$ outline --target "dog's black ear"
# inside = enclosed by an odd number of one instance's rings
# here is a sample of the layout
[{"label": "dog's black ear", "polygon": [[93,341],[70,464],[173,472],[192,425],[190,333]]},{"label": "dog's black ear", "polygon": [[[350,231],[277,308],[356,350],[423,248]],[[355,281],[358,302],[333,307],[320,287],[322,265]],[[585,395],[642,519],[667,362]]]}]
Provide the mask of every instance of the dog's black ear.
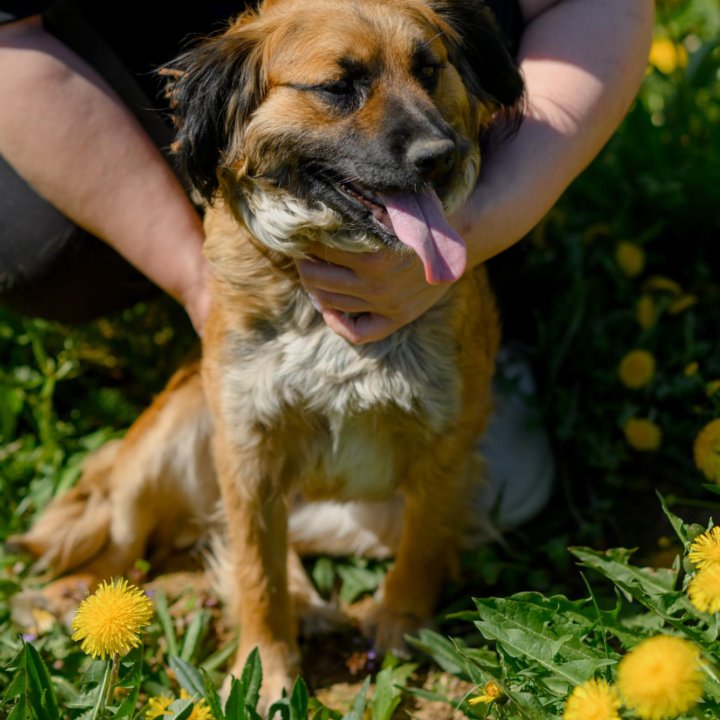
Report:
[{"label": "dog's black ear", "polygon": [[433,10],[441,16],[459,36],[459,44],[451,45],[451,60],[458,68],[470,90],[480,97],[489,96],[505,109],[510,110],[520,107],[524,98],[524,83],[516,62],[509,48],[509,42],[500,29],[491,10],[481,0],[438,0],[432,3]]},{"label": "dog's black ear", "polygon": [[252,31],[252,17],[248,15],[239,19],[228,31],[205,38],[159,71],[167,78],[166,90],[177,129],[176,139],[173,147],[181,168],[204,199],[211,202],[218,185],[218,171],[235,138],[252,112],[260,104],[264,91],[261,75],[261,44],[258,34]]}]

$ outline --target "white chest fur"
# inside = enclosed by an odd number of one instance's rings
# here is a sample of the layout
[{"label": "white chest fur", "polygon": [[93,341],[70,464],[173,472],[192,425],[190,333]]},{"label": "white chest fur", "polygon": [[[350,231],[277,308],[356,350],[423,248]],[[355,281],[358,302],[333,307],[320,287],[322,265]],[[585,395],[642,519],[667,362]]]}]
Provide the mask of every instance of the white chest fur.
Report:
[{"label": "white chest fur", "polygon": [[[394,447],[398,439],[393,429],[379,419],[392,412],[407,418],[410,426],[425,430],[406,441],[423,441],[423,435],[438,433],[453,423],[459,411],[460,382],[455,361],[456,351],[450,330],[436,315],[444,315],[444,302],[421,319],[382,342],[356,347],[335,334],[318,318],[302,330],[294,327],[276,335],[231,341],[230,362],[223,373],[224,413],[240,444],[250,441],[249,433],[260,426],[268,433],[281,426],[288,412],[316,419],[311,443],[306,437],[296,439],[308,447],[303,458],[302,484],[308,495],[350,498],[381,498],[397,486]],[[297,302],[308,302],[303,296]]]}]

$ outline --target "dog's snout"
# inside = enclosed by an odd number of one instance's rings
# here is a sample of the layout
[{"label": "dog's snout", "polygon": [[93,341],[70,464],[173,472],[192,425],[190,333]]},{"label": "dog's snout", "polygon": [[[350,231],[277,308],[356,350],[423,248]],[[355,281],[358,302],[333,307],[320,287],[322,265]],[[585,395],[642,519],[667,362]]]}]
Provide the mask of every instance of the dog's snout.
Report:
[{"label": "dog's snout", "polygon": [[451,170],[454,163],[456,151],[455,143],[450,138],[432,138],[430,139],[419,139],[413,142],[407,149],[407,158],[425,178],[432,179],[443,176]]}]

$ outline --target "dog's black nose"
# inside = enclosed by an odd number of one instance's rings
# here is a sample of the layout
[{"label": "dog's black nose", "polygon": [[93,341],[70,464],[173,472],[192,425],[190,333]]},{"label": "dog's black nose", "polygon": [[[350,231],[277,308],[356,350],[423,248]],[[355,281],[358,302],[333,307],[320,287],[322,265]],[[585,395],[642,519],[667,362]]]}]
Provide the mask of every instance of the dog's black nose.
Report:
[{"label": "dog's black nose", "polygon": [[418,139],[411,143],[407,150],[407,159],[416,167],[423,177],[430,180],[441,177],[450,171],[454,163],[456,148],[455,143],[447,138],[434,138],[430,139]]}]

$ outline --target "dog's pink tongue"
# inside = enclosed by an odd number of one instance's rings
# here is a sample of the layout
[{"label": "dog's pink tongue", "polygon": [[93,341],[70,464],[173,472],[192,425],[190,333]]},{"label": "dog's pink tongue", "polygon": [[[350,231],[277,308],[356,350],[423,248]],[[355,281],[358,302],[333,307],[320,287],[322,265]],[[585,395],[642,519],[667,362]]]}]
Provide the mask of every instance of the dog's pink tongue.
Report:
[{"label": "dog's pink tongue", "polygon": [[386,208],[395,233],[400,241],[415,251],[423,263],[427,282],[434,284],[455,281],[461,277],[466,267],[467,255],[465,244],[461,237],[451,228],[446,219],[442,205],[436,193],[432,191],[416,194],[382,194],[381,199]]}]

